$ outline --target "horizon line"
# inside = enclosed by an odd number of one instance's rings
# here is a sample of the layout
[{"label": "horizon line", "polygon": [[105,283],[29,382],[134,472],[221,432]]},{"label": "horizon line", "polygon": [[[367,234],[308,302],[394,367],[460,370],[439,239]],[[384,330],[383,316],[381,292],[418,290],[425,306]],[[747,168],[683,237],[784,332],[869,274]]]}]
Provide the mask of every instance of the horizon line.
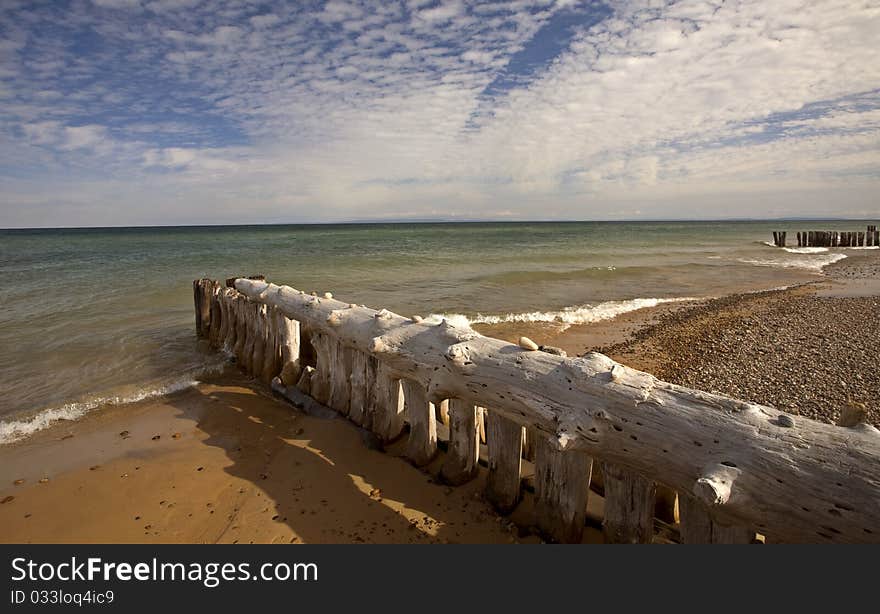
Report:
[{"label": "horizon line", "polygon": [[161,224],[82,226],[22,226],[0,227],[0,231],[29,230],[71,230],[193,228],[256,227],[283,226],[382,225],[476,224],[485,224],[489,223],[508,224],[601,223],[691,223],[734,222],[798,222],[819,221],[862,222],[871,221],[876,218],[836,217],[819,217],[787,217],[773,218],[741,217],[696,219],[692,218],[649,218],[610,220],[596,219],[483,219],[479,218],[463,219],[390,218],[386,220],[360,219],[341,221],[309,222],[273,222],[198,224]]}]

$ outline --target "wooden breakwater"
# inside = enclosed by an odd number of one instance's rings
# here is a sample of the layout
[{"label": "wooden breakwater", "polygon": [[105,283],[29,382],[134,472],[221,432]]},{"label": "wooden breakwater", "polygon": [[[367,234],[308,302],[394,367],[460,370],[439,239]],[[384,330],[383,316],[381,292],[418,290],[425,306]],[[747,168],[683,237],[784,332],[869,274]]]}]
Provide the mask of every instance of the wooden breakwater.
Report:
[{"label": "wooden breakwater", "polygon": [[[796,233],[797,247],[863,247],[880,246],[880,232],[875,225],[868,225],[866,231],[804,231]],[[773,237],[774,245],[778,247],[786,247],[787,232],[783,231],[773,231]]]},{"label": "wooden breakwater", "polygon": [[666,383],[595,352],[575,359],[541,351],[529,343],[510,344],[443,321],[438,324],[337,300],[329,293],[319,296],[256,279],[236,278],[223,285],[208,278],[194,281],[197,332],[214,346],[230,352],[244,371],[270,384],[275,391],[301,405],[312,403],[328,406],[387,442],[406,436],[406,456],[417,466],[428,466],[444,449],[439,477],[453,486],[476,478],[485,448],[485,498],[504,514],[516,507],[522,495],[527,469],[533,472],[534,524],[549,540],[578,543],[585,525],[588,498],[601,492],[604,503],[602,527],[608,542],[642,543],[651,541],[659,527],[684,543],[751,543],[759,533],[769,542],[877,542],[880,537],[880,431],[849,414],[840,426],[824,424],[767,407]]}]

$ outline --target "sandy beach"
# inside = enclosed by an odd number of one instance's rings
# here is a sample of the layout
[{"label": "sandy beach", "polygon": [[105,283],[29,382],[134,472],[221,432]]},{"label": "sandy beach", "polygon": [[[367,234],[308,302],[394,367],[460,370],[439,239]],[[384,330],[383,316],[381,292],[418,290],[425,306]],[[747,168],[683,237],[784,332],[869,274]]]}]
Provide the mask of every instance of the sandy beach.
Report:
[{"label": "sandy beach", "polygon": [[[307,416],[233,369],[196,387],[150,401],[106,408],[73,422],[61,422],[22,441],[0,448],[0,542],[394,543],[525,543],[541,541],[532,529],[531,495],[528,491],[511,517],[501,518],[480,496],[486,473],[463,487],[449,488],[436,480],[443,454],[425,469],[417,469],[402,458],[402,441],[379,451],[366,432],[344,419]],[[620,361],[677,383],[753,400],[826,421],[834,421],[841,403],[862,403],[875,425],[878,418],[878,262],[877,254],[865,252],[829,268],[823,281],[785,290],[734,295],[706,301],[670,304],[624,314],[616,319],[564,329],[554,324],[479,326],[480,332],[513,340],[524,334],[543,344],[561,347],[571,355],[599,349]],[[584,542],[600,542],[601,496],[591,496]]]}]

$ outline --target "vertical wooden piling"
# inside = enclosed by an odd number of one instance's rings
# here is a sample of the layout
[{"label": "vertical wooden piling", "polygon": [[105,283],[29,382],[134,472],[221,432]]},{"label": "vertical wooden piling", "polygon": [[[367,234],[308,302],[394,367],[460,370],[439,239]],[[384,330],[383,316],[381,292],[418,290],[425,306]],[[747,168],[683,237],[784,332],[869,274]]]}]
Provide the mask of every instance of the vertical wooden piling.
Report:
[{"label": "vertical wooden piling", "polygon": [[603,462],[602,467],[605,491],[605,516],[603,522],[603,531],[607,543],[650,543],[653,537],[654,500],[655,488],[654,482],[630,470],[620,466]]},{"label": "vertical wooden piling", "polygon": [[327,404],[333,409],[342,414],[347,416],[350,410],[351,394],[351,378],[353,358],[353,349],[343,345],[339,340],[335,339],[331,342],[330,353],[331,366],[330,375],[330,396]]},{"label": "vertical wooden piling", "polygon": [[486,423],[488,454],[488,473],[485,492],[487,500],[501,513],[508,513],[519,503],[523,432],[523,427],[501,416],[499,412],[489,409],[486,413]]},{"label": "vertical wooden piling", "polygon": [[310,339],[315,351],[316,359],[315,371],[311,376],[310,388],[312,397],[319,403],[327,405],[330,398],[331,388],[330,374],[333,366],[332,346],[336,343],[327,334],[317,331],[310,331]]},{"label": "vertical wooden piling", "polygon": [[368,416],[368,401],[371,391],[368,391],[367,372],[369,365],[368,355],[359,351],[353,351],[352,356],[350,379],[350,398],[349,419],[355,423],[369,429]]},{"label": "vertical wooden piling", "polygon": [[689,544],[748,544],[752,542],[755,536],[754,530],[739,526],[725,526],[714,521],[705,505],[694,497],[688,494],[679,493],[679,507],[681,519],[680,535],[682,543]]},{"label": "vertical wooden piling", "polygon": [[405,408],[405,403],[400,380],[394,376],[392,372],[383,362],[379,361],[376,370],[376,375],[374,387],[374,416],[372,426],[373,433],[386,443],[393,441],[400,436],[404,428]]},{"label": "vertical wooden piling", "polygon": [[434,405],[428,401],[426,389],[419,383],[411,380],[402,380],[402,386],[404,394],[407,420],[410,426],[410,430],[407,442],[406,457],[417,466],[424,466],[431,462],[437,453],[437,431]]},{"label": "vertical wooden piling", "polygon": [[458,399],[449,399],[449,406],[450,421],[449,426],[449,448],[440,474],[443,481],[452,485],[457,485],[467,482],[476,476],[478,471],[479,451],[479,429],[477,420],[478,408],[472,403]]},{"label": "vertical wooden piling", "polygon": [[559,450],[554,439],[544,434],[537,434],[534,444],[535,448],[535,504],[536,524],[540,532],[550,540],[561,543],[580,543],[583,533],[592,467],[592,458],[579,451],[563,451]]}]

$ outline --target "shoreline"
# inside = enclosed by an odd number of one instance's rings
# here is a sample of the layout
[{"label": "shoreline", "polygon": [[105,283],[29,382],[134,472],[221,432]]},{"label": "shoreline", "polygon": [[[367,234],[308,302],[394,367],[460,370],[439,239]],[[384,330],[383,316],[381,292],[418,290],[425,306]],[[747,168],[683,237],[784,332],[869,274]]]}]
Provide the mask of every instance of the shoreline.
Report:
[{"label": "shoreline", "polygon": [[[438,483],[439,458],[425,472],[404,461],[400,441],[379,452],[357,427],[343,418],[325,419],[307,416],[232,369],[172,394],[91,412],[76,421],[60,421],[17,442],[0,446],[0,542],[20,542],[427,543],[529,543],[541,540],[528,530],[530,494],[508,519],[502,518],[479,496],[486,473],[464,487],[448,488]],[[751,330],[753,341],[768,333],[754,323],[769,313],[778,318],[775,328],[786,332],[785,322],[808,328],[822,322],[851,326],[845,314],[864,320],[865,308],[880,322],[880,258],[869,254],[833,265],[823,279],[785,289],[740,293],[631,311],[611,319],[561,330],[549,322],[474,326],[480,332],[515,341],[520,334],[564,349],[572,356],[599,349],[619,361],[672,382],[726,394],[722,374],[739,386],[752,383],[730,343],[747,343],[741,332]],[[788,393],[799,390],[782,381],[806,344],[781,335],[783,342],[752,374],[772,383],[773,403],[747,387],[737,396],[790,410]],[[864,379],[864,386],[873,386],[876,360],[855,371],[850,363],[842,367]],[[838,359],[834,334],[827,333],[828,358]],[[584,541],[601,542],[601,532],[588,526]],[[878,407],[867,402],[868,419],[877,425]],[[825,380],[804,367],[804,376],[825,385]],[[833,422],[834,414],[814,416],[802,409],[803,414]],[[590,506],[602,506],[601,497],[593,496]],[[869,343],[861,344],[865,352],[876,351]],[[601,507],[591,514],[601,517]]]}]

